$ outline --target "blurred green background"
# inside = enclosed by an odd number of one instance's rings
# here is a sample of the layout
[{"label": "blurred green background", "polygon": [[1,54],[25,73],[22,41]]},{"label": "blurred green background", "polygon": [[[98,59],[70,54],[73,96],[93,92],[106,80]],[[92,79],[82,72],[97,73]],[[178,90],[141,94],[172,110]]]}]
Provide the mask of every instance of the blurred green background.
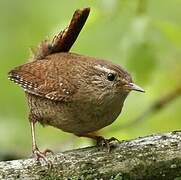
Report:
[{"label": "blurred green background", "polygon": [[[132,75],[135,82],[146,90],[145,94],[132,92],[127,99],[121,115],[112,125],[103,129],[100,133],[106,137],[113,136],[120,139],[129,139],[160,132],[164,132],[181,129],[181,98],[178,98],[165,107],[165,108],[131,127],[121,128],[122,125],[132,121],[145,111],[155,100],[172,91],[176,88],[181,85],[181,0],[132,0],[73,0],[37,0],[0,0],[0,148],[0,160],[31,156],[31,136],[28,118],[28,110],[23,90],[7,79],[7,75],[8,71],[17,66],[26,62],[30,57],[30,47],[36,47],[43,40],[47,38],[52,39],[54,35],[67,26],[76,8],[91,7],[91,13],[85,26],[76,42],[71,50],[73,52],[96,57],[108,59],[125,67]],[[37,138],[40,149],[49,148],[56,152],[89,145],[93,142],[85,138],[78,138],[72,135],[51,127],[42,128],[39,124],[37,127]]]}]

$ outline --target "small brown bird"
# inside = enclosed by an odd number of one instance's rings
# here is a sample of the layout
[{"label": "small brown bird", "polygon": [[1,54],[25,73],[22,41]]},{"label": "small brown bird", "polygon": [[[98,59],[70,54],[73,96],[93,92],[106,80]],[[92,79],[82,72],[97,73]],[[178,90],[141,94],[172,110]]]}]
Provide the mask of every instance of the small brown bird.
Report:
[{"label": "small brown bird", "polygon": [[44,125],[48,125],[53,126],[67,132],[72,133],[78,136],[94,138],[98,142],[108,142],[103,137],[94,135],[96,134],[93,133],[111,124],[118,116],[121,112],[124,102],[129,92],[133,90],[143,92],[145,91],[133,83],[130,74],[121,67],[105,60],[85,56],[68,52],[75,41],[87,18],[89,13],[90,8],[84,8],[86,9],[76,11],[68,28],[55,37],[52,43],[44,41],[40,46],[31,62],[25,64],[15,68],[9,72],[9,79],[20,85],[25,90],[30,110],[29,118],[31,125],[33,153],[40,157],[44,158],[46,154],[49,150],[45,150],[44,152],[40,152],[36,144],[35,135],[35,123],[39,122]]}]

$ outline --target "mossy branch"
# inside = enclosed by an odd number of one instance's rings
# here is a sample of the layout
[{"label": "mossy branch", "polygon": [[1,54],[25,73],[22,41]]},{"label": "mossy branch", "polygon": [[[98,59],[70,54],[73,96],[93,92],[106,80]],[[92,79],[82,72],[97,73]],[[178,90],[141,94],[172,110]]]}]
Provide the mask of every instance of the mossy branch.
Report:
[{"label": "mossy branch", "polygon": [[53,164],[52,168],[48,168],[48,165],[44,162],[36,162],[35,159],[13,160],[15,161],[0,162],[0,179],[78,179],[142,179],[181,179],[181,130],[168,133],[148,136],[128,141],[123,141],[119,143],[115,144],[115,148],[109,153],[104,149],[101,150],[97,147],[91,147],[69,151],[48,156],[48,158]]}]

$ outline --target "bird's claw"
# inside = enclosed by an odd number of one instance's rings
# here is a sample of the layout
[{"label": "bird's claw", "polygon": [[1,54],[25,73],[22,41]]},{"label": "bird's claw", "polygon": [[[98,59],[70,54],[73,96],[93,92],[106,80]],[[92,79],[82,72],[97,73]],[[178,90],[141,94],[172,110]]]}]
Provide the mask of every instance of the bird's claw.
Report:
[{"label": "bird's claw", "polygon": [[101,136],[98,136],[97,139],[97,145],[102,147],[106,147],[108,152],[110,152],[113,147],[115,147],[115,143],[114,142],[120,143],[118,142],[121,142],[117,139],[113,137],[109,138],[111,139],[106,139]]},{"label": "bird's claw", "polygon": [[44,160],[48,165],[48,167],[51,167],[52,166],[52,162],[49,160],[48,160],[46,156],[48,155],[46,154],[52,153],[50,154],[54,154],[53,151],[52,151],[49,149],[45,149],[45,150],[41,152],[38,148],[34,148],[36,149],[33,149],[33,154],[38,162],[39,160],[40,162],[40,159]]}]

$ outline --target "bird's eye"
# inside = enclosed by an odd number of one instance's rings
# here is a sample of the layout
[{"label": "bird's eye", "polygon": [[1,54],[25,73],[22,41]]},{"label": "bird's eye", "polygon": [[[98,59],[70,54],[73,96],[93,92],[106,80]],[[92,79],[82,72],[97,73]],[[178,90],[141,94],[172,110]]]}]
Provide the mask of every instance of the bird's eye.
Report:
[{"label": "bird's eye", "polygon": [[114,81],[116,76],[114,76],[116,75],[112,73],[108,73],[107,78],[109,81]]}]

